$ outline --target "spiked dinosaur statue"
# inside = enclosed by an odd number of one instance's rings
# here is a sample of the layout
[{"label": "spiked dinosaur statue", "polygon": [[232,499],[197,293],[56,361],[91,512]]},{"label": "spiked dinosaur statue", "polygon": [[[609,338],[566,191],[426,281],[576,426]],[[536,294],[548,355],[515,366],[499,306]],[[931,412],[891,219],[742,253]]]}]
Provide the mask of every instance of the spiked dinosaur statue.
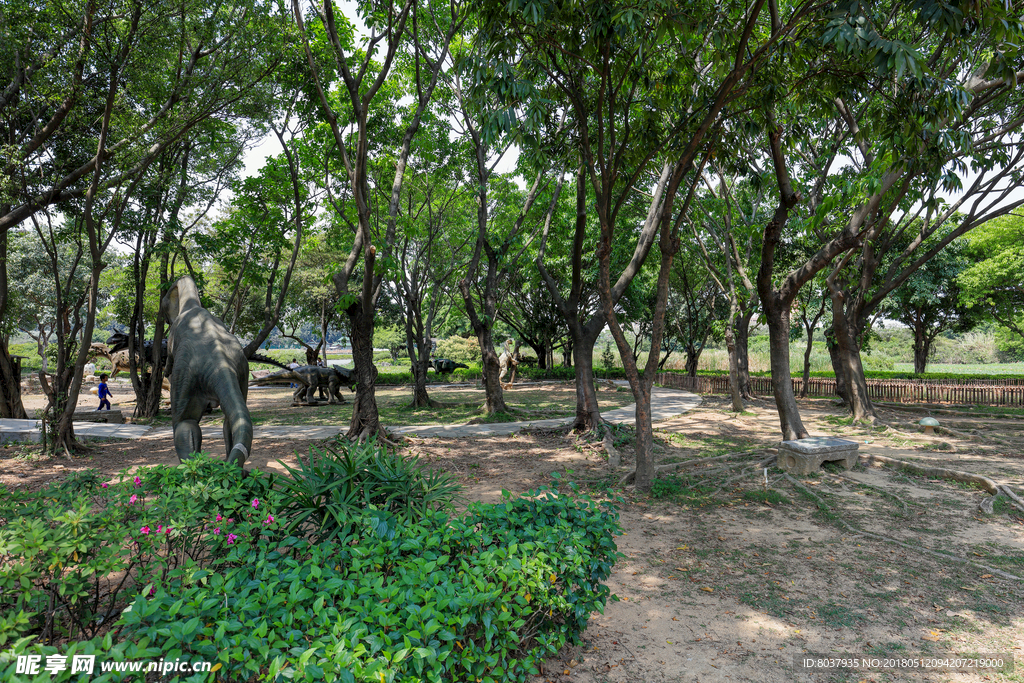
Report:
[{"label": "spiked dinosaur statue", "polygon": [[192,278],[187,276],[179,279],[162,299],[161,304],[165,317],[169,321],[167,370],[171,386],[171,410],[175,449],[180,462],[201,450],[202,434],[198,423],[210,401],[219,401],[224,413],[224,437],[227,460],[242,466],[249,455],[253,436],[252,421],[246,405],[248,368],[248,361],[239,342],[220,320],[201,305],[198,290]]},{"label": "spiked dinosaur statue", "polygon": [[293,404],[303,404],[303,394],[305,405],[317,405],[316,394],[318,389],[322,393],[326,387],[329,405],[342,404],[346,402],[339,389],[344,385],[354,392],[356,382],[350,369],[335,366],[323,367],[307,365],[274,373],[258,379],[251,380],[249,385],[260,384],[295,383],[299,385],[293,395]]}]

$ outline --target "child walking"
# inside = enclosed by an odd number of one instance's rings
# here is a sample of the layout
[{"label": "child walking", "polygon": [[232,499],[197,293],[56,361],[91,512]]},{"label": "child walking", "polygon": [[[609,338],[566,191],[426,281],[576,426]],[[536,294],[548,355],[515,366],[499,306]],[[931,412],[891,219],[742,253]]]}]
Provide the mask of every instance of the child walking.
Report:
[{"label": "child walking", "polygon": [[111,410],[111,405],[108,399],[113,396],[110,392],[106,383],[108,376],[106,373],[100,374],[100,382],[98,386],[98,396],[100,400],[100,406],[95,410]]}]

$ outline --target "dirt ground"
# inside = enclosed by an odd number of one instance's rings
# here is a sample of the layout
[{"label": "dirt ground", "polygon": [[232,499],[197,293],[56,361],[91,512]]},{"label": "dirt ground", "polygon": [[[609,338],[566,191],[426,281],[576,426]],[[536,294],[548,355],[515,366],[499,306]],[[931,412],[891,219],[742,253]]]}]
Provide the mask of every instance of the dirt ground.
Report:
[{"label": "dirt ground", "polygon": [[[1024,589],[1024,584],[1000,574],[1024,575],[1024,515],[1001,502],[992,516],[980,513],[977,506],[986,494],[972,486],[860,465],[849,474],[829,465],[821,474],[799,479],[822,500],[825,510],[772,469],[766,493],[758,453],[735,461],[733,470],[710,478],[738,477],[717,494],[693,488],[695,477],[659,479],[652,494],[607,489],[618,475],[609,475],[602,452],[558,433],[538,432],[476,439],[416,439],[406,442],[406,450],[461,478],[467,500],[498,501],[503,490],[517,494],[550,482],[553,473],[589,483],[592,495],[622,495],[619,549],[623,554],[609,583],[618,600],[593,617],[582,645],[563,650],[536,680],[590,683],[759,681],[1024,681]],[[915,432],[920,414],[881,408],[881,419],[900,432],[850,424],[843,410],[824,400],[800,401],[805,424],[813,435],[835,435],[859,441],[861,454],[884,455],[918,463],[984,474],[1019,491],[1024,485],[1024,420],[938,415],[941,424],[959,433],[927,436]],[[770,400],[754,402],[747,414],[736,416],[721,397],[706,397],[700,409],[656,426],[659,463],[776,446],[779,419]],[[24,445],[0,450],[0,484],[33,488],[63,477],[69,470],[93,467],[111,475],[124,468],[176,461],[169,439],[97,444],[88,456],[73,459],[39,459]],[[890,658],[967,656],[989,653],[1015,657],[1016,669],[1008,674],[867,669],[809,673],[794,667],[794,659],[815,655]],[[255,442],[249,467],[275,469],[309,447],[309,442],[263,438]],[[883,541],[851,532],[836,521],[838,516],[857,529],[891,538]],[[972,564],[934,557],[924,550],[947,553]],[[629,443],[623,443],[624,471],[632,464]],[[218,434],[208,434],[209,449],[219,453]]]}]

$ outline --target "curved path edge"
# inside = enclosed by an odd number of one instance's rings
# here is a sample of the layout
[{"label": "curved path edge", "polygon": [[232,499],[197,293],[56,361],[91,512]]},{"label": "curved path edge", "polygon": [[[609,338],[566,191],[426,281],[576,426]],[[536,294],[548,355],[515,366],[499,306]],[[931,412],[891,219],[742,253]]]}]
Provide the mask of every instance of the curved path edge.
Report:
[{"label": "curved path edge", "polygon": [[[452,438],[507,435],[531,428],[552,429],[572,424],[573,417],[557,418],[501,423],[444,425],[401,426],[387,428],[392,434],[418,437],[439,437]],[[73,424],[77,435],[86,439],[158,439],[169,438],[171,431],[168,426],[150,427],[142,425],[77,422]],[[699,407],[702,402],[701,396],[683,390],[654,387],[651,401],[651,418],[654,423],[667,420]],[[346,430],[347,426],[335,425],[319,426],[270,426],[254,428],[254,438],[273,439],[317,440],[330,438]],[[39,441],[38,420],[0,420],[0,443],[12,441]],[[601,413],[603,418],[612,424],[635,424],[635,403],[627,406]]]}]

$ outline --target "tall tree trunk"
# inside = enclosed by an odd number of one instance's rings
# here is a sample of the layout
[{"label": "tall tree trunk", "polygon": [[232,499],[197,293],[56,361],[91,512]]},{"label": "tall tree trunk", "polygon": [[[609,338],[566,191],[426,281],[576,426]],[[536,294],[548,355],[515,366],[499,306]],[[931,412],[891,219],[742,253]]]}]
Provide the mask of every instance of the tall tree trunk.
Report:
[{"label": "tall tree trunk", "polygon": [[570,323],[569,327],[572,338],[571,346],[574,362],[576,389],[576,416],[572,426],[573,431],[597,431],[603,423],[594,384],[593,357],[594,346],[604,324],[581,326],[576,319],[575,324]]},{"label": "tall tree trunk", "polygon": [[727,348],[729,371],[729,386],[732,405],[733,412],[744,412],[744,406],[738,380],[739,376],[737,350],[734,337],[734,331],[735,317],[730,313],[730,321],[725,328],[725,340]]},{"label": "tall tree trunk", "polygon": [[688,376],[692,378],[696,377],[700,357],[702,349],[691,344],[688,344],[685,349],[686,354],[685,367],[685,371]]},{"label": "tall tree trunk", "polygon": [[808,387],[810,375],[811,356],[813,349],[813,329],[807,330],[807,341],[804,355],[802,379],[802,384],[800,394],[800,398],[805,398],[808,393]]},{"label": "tall tree trunk", "polygon": [[[9,354],[7,337],[3,335],[0,339],[0,418],[11,419],[27,419],[27,415],[22,402],[20,387],[20,376],[16,376],[14,363]],[[0,320],[6,317],[9,296],[7,264],[8,234],[7,229],[0,229]],[[0,214],[5,214],[10,211],[10,206],[4,205]]]},{"label": "tall tree trunk", "polygon": [[843,368],[838,346],[836,339],[835,325],[834,321],[832,327],[826,331],[825,336],[826,347],[829,353],[832,366],[836,381],[836,395],[845,403],[849,403],[849,393],[847,389],[846,373]]},{"label": "tall tree trunk", "polygon": [[838,359],[846,384],[850,409],[854,419],[875,421],[877,416],[869,396],[859,349],[857,329],[849,323],[844,310],[844,292],[830,282],[831,294],[833,306],[833,325],[835,333]]},{"label": "tall tree trunk", "polygon": [[753,314],[753,310],[738,316],[735,331],[736,359],[739,391],[742,398],[748,400],[756,398],[751,385],[749,362],[749,326]]},{"label": "tall tree trunk", "polygon": [[915,321],[914,331],[915,335],[914,350],[914,370],[915,374],[925,374],[931,341],[928,337],[922,317],[918,316]]},{"label": "tall tree trunk", "polygon": [[773,391],[779,413],[780,425],[784,440],[795,440],[807,437],[808,433],[802,422],[792,386],[789,341],[790,319],[789,303],[785,305],[764,305],[769,330],[770,344],[771,372]]},{"label": "tall tree trunk", "polygon": [[378,372],[373,360],[373,324],[372,311],[368,325],[360,302],[356,302],[346,311],[350,320],[350,336],[354,366],[353,372],[356,379],[356,394],[348,433],[348,437],[362,441],[377,434],[380,430],[379,414],[375,394],[375,384]]}]

